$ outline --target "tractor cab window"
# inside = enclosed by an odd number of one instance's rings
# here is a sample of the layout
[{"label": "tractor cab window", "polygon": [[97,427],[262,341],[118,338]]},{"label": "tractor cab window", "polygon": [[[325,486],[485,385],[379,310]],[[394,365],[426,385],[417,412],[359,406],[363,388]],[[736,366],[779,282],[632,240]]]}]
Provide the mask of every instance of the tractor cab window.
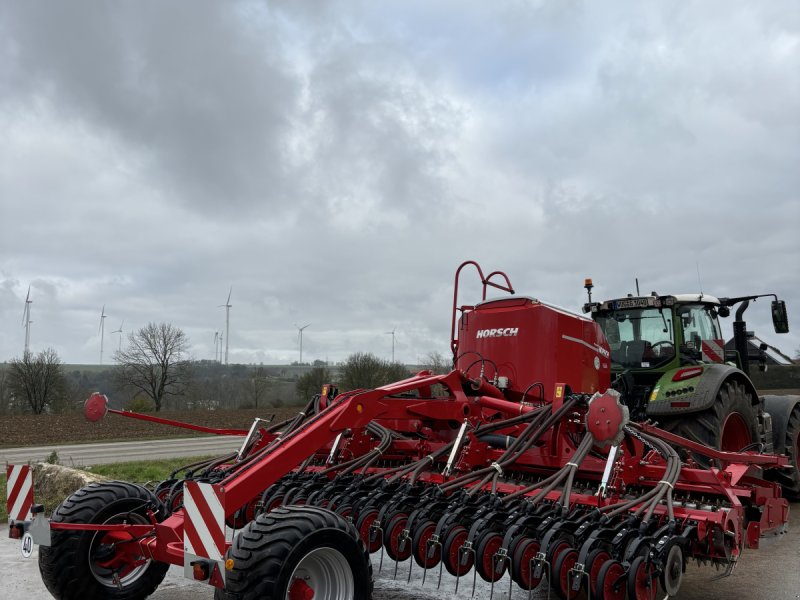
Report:
[{"label": "tractor cab window", "polygon": [[675,356],[671,311],[657,308],[632,308],[597,314],[596,320],[605,333],[610,345],[612,362],[617,366],[639,368],[650,368],[664,364]]},{"label": "tractor cab window", "polygon": [[691,353],[700,353],[704,350],[702,342],[711,342],[718,345],[722,343],[722,335],[716,315],[716,311],[714,305],[700,304],[687,304],[679,307],[677,311],[683,331],[684,346]]}]

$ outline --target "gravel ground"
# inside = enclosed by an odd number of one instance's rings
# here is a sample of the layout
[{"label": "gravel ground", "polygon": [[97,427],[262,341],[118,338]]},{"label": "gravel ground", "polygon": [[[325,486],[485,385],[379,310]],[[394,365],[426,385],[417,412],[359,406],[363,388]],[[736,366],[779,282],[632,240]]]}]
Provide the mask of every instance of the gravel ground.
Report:
[{"label": "gravel ground", "polygon": [[[732,576],[716,581],[710,581],[717,574],[712,568],[689,565],[678,598],[682,600],[800,600],[800,504],[794,504],[790,520],[790,532],[779,537],[762,540],[762,548],[752,551],[746,551]],[[385,559],[382,569],[378,572],[380,554],[374,554],[372,560],[376,575],[374,599],[379,600],[441,600],[445,598],[471,598],[472,572],[460,580],[458,596],[455,592],[455,579],[444,573],[440,589],[436,586],[438,575],[435,570],[429,571],[423,587],[421,570],[414,565],[411,582],[407,583],[409,561],[401,563],[393,579],[395,562]],[[24,559],[21,555],[18,541],[7,538],[7,526],[0,528],[0,563],[3,567],[3,599],[8,600],[36,600],[49,598],[39,575],[35,549],[32,559]],[[212,600],[214,591],[207,586],[183,578],[182,569],[172,567],[163,583],[151,598],[155,600]],[[478,578],[475,597],[479,600],[528,600],[528,594],[514,586],[509,599],[507,577],[495,587],[494,594],[489,585]],[[544,586],[533,594],[532,599],[543,600],[549,597]]]}]

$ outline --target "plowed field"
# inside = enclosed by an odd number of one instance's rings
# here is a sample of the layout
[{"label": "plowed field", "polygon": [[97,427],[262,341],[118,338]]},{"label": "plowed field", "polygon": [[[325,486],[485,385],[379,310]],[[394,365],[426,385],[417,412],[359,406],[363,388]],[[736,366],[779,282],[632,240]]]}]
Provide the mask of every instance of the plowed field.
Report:
[{"label": "plowed field", "polygon": [[[194,435],[201,435],[186,429],[156,424],[112,414],[97,422],[88,422],[81,413],[64,415],[25,415],[0,417],[0,447],[40,446],[54,444],[165,438],[170,437],[188,437]],[[167,411],[151,414],[155,416],[187,422],[208,427],[248,430],[255,417],[268,418],[274,413],[276,422],[296,414],[301,407],[206,411]]]}]

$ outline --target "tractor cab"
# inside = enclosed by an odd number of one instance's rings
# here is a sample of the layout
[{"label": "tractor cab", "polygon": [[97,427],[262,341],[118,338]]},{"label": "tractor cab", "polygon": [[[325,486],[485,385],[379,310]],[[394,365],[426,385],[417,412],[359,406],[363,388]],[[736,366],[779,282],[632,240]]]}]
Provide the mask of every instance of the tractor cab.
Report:
[{"label": "tractor cab", "polygon": [[[590,298],[583,308],[601,328],[609,343],[612,379],[634,415],[643,418],[676,411],[692,412],[712,399],[721,383],[729,376],[737,377],[749,387],[753,397],[757,395],[748,378],[748,356],[746,348],[746,325],[742,316],[750,301],[765,296],[773,296],[772,313],[776,333],[788,332],[785,304],[772,294],[722,299],[705,294],[658,295],[654,292],[648,296],[629,296],[600,302],[591,302],[592,281],[588,278],[584,284]],[[733,326],[737,351],[726,352],[718,317],[730,316],[730,307],[739,304]]]},{"label": "tractor cab", "polygon": [[701,363],[724,362],[724,344],[718,319],[720,300],[707,295],[688,294],[677,296],[627,297],[589,305],[585,308],[600,326],[609,342],[611,352],[612,370],[619,371],[627,370],[664,372],[676,367]]},{"label": "tractor cab", "polygon": [[710,363],[721,363],[725,361],[724,344],[718,319],[720,302],[717,298],[707,295],[693,294],[662,296],[653,294],[649,296],[629,296],[596,303],[590,302],[584,306],[584,312],[590,313],[603,331],[609,343],[612,375],[619,390],[623,393],[630,408],[643,417],[652,392],[668,374],[668,381],[683,368]]}]

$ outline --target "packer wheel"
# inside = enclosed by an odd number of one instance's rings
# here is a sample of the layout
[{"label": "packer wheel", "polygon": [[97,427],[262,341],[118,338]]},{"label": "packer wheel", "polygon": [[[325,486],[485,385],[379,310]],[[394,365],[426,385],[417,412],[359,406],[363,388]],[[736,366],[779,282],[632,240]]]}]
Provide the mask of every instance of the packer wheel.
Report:
[{"label": "packer wheel", "polygon": [[388,556],[392,559],[398,562],[404,561],[410,557],[411,553],[411,540],[403,538],[403,533],[408,522],[408,515],[404,512],[398,512],[391,517],[387,522],[384,528],[384,547]]},{"label": "packer wheel", "polygon": [[552,569],[552,581],[551,585],[556,592],[557,596],[563,600],[570,598],[575,598],[581,591],[574,592],[571,587],[571,575],[570,571],[577,562],[578,554],[577,550],[571,548],[567,548],[561,551]]},{"label": "packer wheel", "polygon": [[469,572],[473,565],[474,559],[474,555],[470,552],[461,552],[461,548],[468,538],[468,532],[466,528],[460,525],[451,528],[445,538],[443,546],[443,555],[444,565],[446,569],[451,575],[459,577],[464,575]]},{"label": "packer wheel", "polygon": [[596,548],[589,553],[586,559],[585,570],[588,573],[591,598],[598,598],[598,587],[599,573],[605,563],[611,559],[611,555],[606,549],[600,548]]},{"label": "packer wheel", "polygon": [[380,531],[372,531],[372,526],[378,517],[379,511],[374,508],[370,508],[361,512],[356,522],[356,528],[362,540],[370,553],[376,552],[381,548],[382,542],[382,537]]},{"label": "packer wheel", "polygon": [[352,517],[353,509],[352,505],[348,503],[349,504],[342,504],[336,507],[337,508],[333,511],[345,518]]},{"label": "packer wheel", "polygon": [[331,511],[314,507],[290,506],[260,515],[237,535],[227,555],[233,562],[233,569],[227,571],[226,590],[215,590],[215,600],[222,600],[232,597],[242,600],[369,600],[372,592],[372,569],[366,549],[353,526]]},{"label": "packer wheel", "polygon": [[627,580],[628,600],[655,600],[658,592],[657,575],[656,570],[653,564],[647,561],[646,557],[642,556],[637,556],[632,562],[628,573]]},{"label": "packer wheel", "polygon": [[526,591],[532,590],[540,585],[541,581],[541,577],[534,577],[533,572],[533,561],[540,549],[540,543],[536,540],[527,538],[518,543],[513,553],[512,562],[512,579],[522,589]]},{"label": "packer wheel", "polygon": [[[412,542],[412,552],[415,562],[422,568],[429,569],[438,565],[441,559],[441,545],[435,545],[427,543],[436,531],[436,523],[431,520],[426,520],[415,527]],[[428,555],[431,550],[432,556]]]},{"label": "packer wheel", "polygon": [[[48,591],[59,600],[140,600],[152,594],[164,578],[170,565],[151,560],[133,551],[125,552],[134,545],[124,543],[132,539],[131,535],[123,532],[71,531],[52,530],[51,546],[39,546],[39,569]],[[141,486],[122,482],[105,482],[101,484],[94,483],[77,491],[59,505],[51,517],[52,522],[110,524],[126,522],[134,524],[150,524],[146,509],[152,507],[158,519],[165,517],[164,508],[154,494]]]},{"label": "packer wheel", "polygon": [[489,531],[479,537],[476,544],[476,569],[481,578],[488,582],[498,581],[503,575],[506,569],[506,561],[495,556],[496,552],[501,548],[503,540],[502,536],[498,533]]},{"label": "packer wheel", "polygon": [[599,570],[597,582],[597,588],[598,592],[595,597],[601,600],[625,600],[626,594],[626,570],[618,560],[612,559],[606,561]]},{"label": "packer wheel", "polygon": [[[555,573],[555,566],[559,559],[562,553],[570,549],[570,543],[566,540],[562,538],[560,539],[557,538],[551,542],[546,553],[546,559],[550,569],[549,574]],[[550,576],[554,579],[554,574]]]}]

